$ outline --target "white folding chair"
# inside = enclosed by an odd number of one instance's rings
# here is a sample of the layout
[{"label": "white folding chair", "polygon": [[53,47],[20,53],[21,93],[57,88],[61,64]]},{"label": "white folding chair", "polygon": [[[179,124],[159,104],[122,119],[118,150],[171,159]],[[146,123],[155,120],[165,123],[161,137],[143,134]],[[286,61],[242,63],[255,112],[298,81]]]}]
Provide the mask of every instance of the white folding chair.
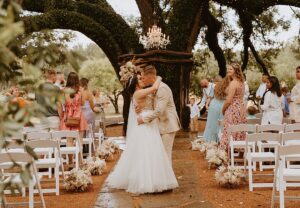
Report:
[{"label": "white folding chair", "polygon": [[[272,131],[280,133],[284,132],[285,128],[285,125],[283,124],[268,124],[266,125],[258,125],[257,128],[257,132],[270,132]],[[268,141],[264,142],[258,141],[257,144],[258,148],[258,152],[263,152],[266,150],[264,149],[269,149],[269,151],[274,150],[275,147],[278,147],[279,143],[276,141]],[[267,165],[262,163],[264,162],[260,162],[259,165],[260,171],[262,171],[265,169],[273,169],[276,167],[273,165]]]},{"label": "white folding chair", "polygon": [[285,127],[285,132],[291,132],[300,131],[300,123],[295,123],[293,124],[286,124]]},{"label": "white folding chair", "polygon": [[[288,146],[295,145],[300,145],[300,132],[288,132],[283,134],[282,135],[282,145]],[[285,159],[287,163],[287,168],[291,169],[293,168],[300,169],[300,165],[298,164],[291,164],[291,162],[299,162],[300,160],[300,152],[297,154],[293,155],[289,155],[285,157]],[[288,129],[289,131],[289,128]],[[297,186],[298,188],[298,185]]]},{"label": "white folding chair", "polygon": [[[75,141],[75,146],[60,146],[60,149],[61,155],[66,155],[66,159],[67,158],[69,157],[67,156],[72,154],[75,155],[75,167],[77,171],[79,168],[79,158],[80,156],[82,160],[82,150],[81,145],[79,132],[78,131],[74,131],[65,130],[61,131],[56,131],[52,132],[52,138],[58,140],[60,145],[65,144],[66,144],[66,140],[64,143],[63,140],[65,140],[68,138],[73,138]],[[68,160],[67,162],[69,162]]]},{"label": "white folding chair", "polygon": [[83,145],[86,144],[88,145],[88,154],[90,158],[92,155],[92,146],[94,151],[95,151],[94,136],[93,125],[91,124],[89,124],[88,129],[88,133],[87,137],[83,138]]},{"label": "white folding chair", "polygon": [[[275,162],[276,160],[277,147],[275,147],[275,153],[271,152],[251,152],[250,148],[246,148],[247,147],[249,147],[249,143],[251,142],[255,142],[272,141],[277,142],[278,146],[280,143],[280,138],[281,140],[280,134],[276,133],[266,132],[262,132],[264,133],[259,133],[247,134],[246,137],[246,144],[245,146],[246,152],[245,163],[244,161],[245,165],[247,160],[248,168],[249,188],[250,192],[251,190],[252,192],[254,187],[272,187],[272,183],[254,183],[253,180],[253,168],[252,166],[253,162]],[[261,174],[259,175],[267,176],[267,174]]]},{"label": "white folding chair", "polygon": [[300,152],[300,145],[286,145],[288,146],[283,146],[279,147],[278,152],[277,160],[274,177],[272,195],[271,207],[274,207],[275,198],[278,198],[278,196],[275,196],[276,188],[277,184],[279,184],[279,194],[280,208],[284,208],[285,198],[292,199],[300,199],[300,197],[294,196],[285,197],[284,194],[285,188],[285,184],[289,181],[291,181],[296,182],[294,181],[300,182],[300,169],[291,169],[286,167],[285,162],[285,157],[297,154]]},{"label": "white folding chair", "polygon": [[256,112],[255,117],[261,119],[263,115],[263,113],[257,113]]},{"label": "white folding chair", "polygon": [[[22,187],[28,187],[29,189],[29,208],[33,208],[34,206],[34,186],[37,186],[41,201],[41,206],[44,208],[46,207],[44,198],[36,168],[35,163],[35,162],[31,156],[27,153],[24,153],[16,152],[14,153],[0,153],[0,169],[11,171],[12,169],[13,163],[12,161],[20,165],[31,164],[30,167],[30,175],[29,180],[27,185],[24,184],[22,180],[21,174],[17,172],[17,173],[12,171],[8,177],[1,178],[1,183],[0,181],[2,188],[6,184],[10,182]],[[4,207],[6,207],[6,205],[21,205],[25,203],[26,202],[16,203],[7,203],[5,199],[4,202]]]},{"label": "white folding chair", "polygon": [[[229,131],[229,140],[230,138],[229,144],[231,163],[231,167],[235,166],[234,159],[234,150],[237,149],[244,149],[245,147],[245,141],[235,141],[232,135],[234,133],[242,132],[255,133],[256,131],[256,127],[255,125],[247,124],[239,124],[237,125],[230,126]],[[248,144],[250,148],[255,149],[255,142],[249,142]],[[240,166],[239,167],[243,168],[246,166]]]},{"label": "white folding chair", "polygon": [[[286,124],[285,127],[285,132],[300,132],[300,123],[296,123],[292,124]],[[298,158],[290,156],[286,157],[287,165],[288,168],[300,168],[300,165],[294,164],[291,165],[290,161],[300,161],[300,155],[298,155]],[[286,144],[293,145],[300,145],[300,137],[297,137],[299,138],[291,141],[287,141]]]},{"label": "white folding chair", "polygon": [[59,170],[60,166],[62,170],[63,179],[65,178],[64,175],[64,170],[60,152],[60,149],[58,141],[56,140],[42,139],[44,140],[32,140],[27,142],[26,145],[27,145],[35,150],[42,148],[46,149],[47,148],[54,149],[54,157],[52,157],[52,155],[48,158],[39,158],[36,162],[36,167],[39,168],[46,168],[50,169],[54,168],[55,182],[55,189],[43,189],[44,194],[45,193],[56,193],[56,195],[59,195]]},{"label": "white folding chair", "polygon": [[[34,131],[26,134],[26,136],[25,136],[27,141],[38,140],[48,140],[52,139],[51,133],[50,132],[42,131]],[[51,158],[53,153],[54,153],[53,148],[49,147],[44,147],[46,148],[40,147],[34,149],[35,153],[40,156],[44,156],[45,160],[48,156],[48,158]],[[53,177],[52,176],[52,168],[49,168],[48,175],[49,178]]]},{"label": "white folding chair", "polygon": [[104,132],[101,127],[100,129],[99,127],[99,129],[98,133],[94,133],[94,137],[97,138],[98,138],[98,148],[100,148],[103,141],[105,139]]}]

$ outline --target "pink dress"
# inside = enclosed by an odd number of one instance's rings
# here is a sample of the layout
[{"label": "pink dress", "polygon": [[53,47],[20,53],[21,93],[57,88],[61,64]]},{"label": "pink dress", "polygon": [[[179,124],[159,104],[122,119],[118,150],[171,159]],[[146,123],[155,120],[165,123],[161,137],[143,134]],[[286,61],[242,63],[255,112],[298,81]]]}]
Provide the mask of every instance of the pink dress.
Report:
[{"label": "pink dress", "polygon": [[[65,102],[64,107],[63,118],[61,121],[60,126],[60,130],[76,130],[83,131],[88,129],[88,125],[85,118],[84,119],[84,115],[82,112],[81,97],[81,93],[79,92],[77,93],[76,93],[74,98],[69,100]],[[80,118],[80,122],[79,127],[67,127],[65,124],[65,120],[67,116]]]},{"label": "pink dress", "polygon": [[[245,110],[243,100],[245,88],[244,83],[241,83],[237,89],[233,98],[232,102],[226,110],[224,116],[224,129],[222,137],[220,141],[219,148],[224,149],[222,150],[228,151],[229,139],[229,127],[233,125],[241,124],[242,123],[246,123],[247,119],[246,121]],[[233,135],[234,140],[245,140],[245,132],[239,132],[231,134]]]}]

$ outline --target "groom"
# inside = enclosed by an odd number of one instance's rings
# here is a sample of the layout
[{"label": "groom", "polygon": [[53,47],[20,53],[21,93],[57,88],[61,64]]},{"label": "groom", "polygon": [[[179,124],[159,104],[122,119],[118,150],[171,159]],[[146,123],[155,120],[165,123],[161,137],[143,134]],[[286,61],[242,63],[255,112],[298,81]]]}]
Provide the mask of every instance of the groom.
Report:
[{"label": "groom", "polygon": [[[154,111],[146,116],[142,118],[143,117],[138,117],[138,124],[148,123],[157,118],[158,118],[159,122],[159,128],[163,143],[167,153],[172,165],[172,149],[175,136],[176,132],[180,129],[180,125],[178,116],[176,110],[171,89],[165,83],[161,82],[159,88],[156,93],[154,99]],[[143,82],[146,86],[152,85],[156,80],[156,72],[157,74],[156,68],[152,65],[148,65],[143,69],[141,78]],[[136,109],[138,112],[138,107]]]}]

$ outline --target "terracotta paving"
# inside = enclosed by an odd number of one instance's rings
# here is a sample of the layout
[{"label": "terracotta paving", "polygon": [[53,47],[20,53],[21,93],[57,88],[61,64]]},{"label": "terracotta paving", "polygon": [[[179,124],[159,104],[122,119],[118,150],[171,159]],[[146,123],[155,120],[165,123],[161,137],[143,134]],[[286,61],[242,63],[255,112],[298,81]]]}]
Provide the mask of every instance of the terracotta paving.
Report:
[{"label": "terracotta paving", "polygon": [[202,208],[209,208],[213,206],[207,202],[201,194],[199,177],[198,176],[200,171],[199,158],[190,149],[190,140],[188,135],[180,132],[176,137],[173,149],[173,167],[179,183],[179,188],[175,189],[171,192],[160,193],[158,194],[133,195],[122,190],[111,189],[107,187],[107,184],[105,183],[98,196],[95,206],[95,208],[160,208],[167,207],[171,208],[175,207]]}]

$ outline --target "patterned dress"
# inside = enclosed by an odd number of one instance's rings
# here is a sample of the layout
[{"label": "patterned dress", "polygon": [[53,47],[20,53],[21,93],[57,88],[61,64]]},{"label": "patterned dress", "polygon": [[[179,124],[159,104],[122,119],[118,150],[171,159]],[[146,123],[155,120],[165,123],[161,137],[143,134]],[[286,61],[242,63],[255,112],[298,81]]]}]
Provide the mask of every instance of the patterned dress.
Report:
[{"label": "patterned dress", "polygon": [[[236,90],[235,94],[231,103],[227,109],[226,110],[224,116],[224,129],[222,137],[220,141],[220,143],[219,147],[223,150],[228,151],[229,139],[229,127],[233,125],[241,124],[242,123],[246,123],[245,110],[243,100],[245,88],[244,83],[240,83],[240,84]],[[239,132],[231,134],[233,135],[234,140],[245,140],[245,132]]]}]

